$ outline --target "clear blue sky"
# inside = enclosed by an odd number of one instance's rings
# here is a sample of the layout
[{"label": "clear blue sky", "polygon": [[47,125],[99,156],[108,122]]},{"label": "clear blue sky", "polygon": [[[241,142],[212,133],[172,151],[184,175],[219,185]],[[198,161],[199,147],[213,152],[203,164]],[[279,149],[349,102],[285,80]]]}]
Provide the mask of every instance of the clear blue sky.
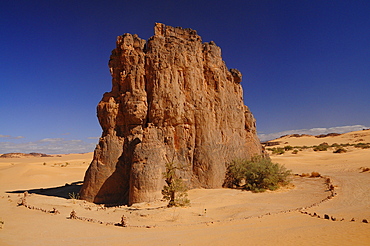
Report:
[{"label": "clear blue sky", "polygon": [[370,127],[370,0],[328,1],[283,0],[203,1],[199,0],[155,1],[76,1],[62,0],[8,1],[0,0],[0,6],[0,118],[0,153],[19,151],[26,152],[63,153],[92,151],[102,132],[96,117],[96,106],[104,92],[111,90],[111,80],[107,64],[111,50],[115,48],[116,37],[125,33],[135,33],[146,40],[153,35],[153,27],[155,22],[195,29],[205,42],[213,40],[222,50],[224,59],[228,68],[237,68],[242,72],[245,103],[249,106],[257,120],[257,129],[261,135],[292,130],[360,125]]}]

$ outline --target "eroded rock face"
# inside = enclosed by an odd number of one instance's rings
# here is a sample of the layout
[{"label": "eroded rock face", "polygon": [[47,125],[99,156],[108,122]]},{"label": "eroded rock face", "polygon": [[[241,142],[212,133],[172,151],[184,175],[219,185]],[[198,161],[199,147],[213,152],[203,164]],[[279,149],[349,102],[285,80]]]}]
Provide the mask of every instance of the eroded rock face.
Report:
[{"label": "eroded rock face", "polygon": [[155,26],[155,34],[147,42],[136,35],[126,34],[117,38],[116,48],[112,52],[109,64],[112,77],[112,91],[104,95],[97,108],[97,113],[103,132],[95,151],[93,160],[86,173],[80,194],[83,199],[97,203],[130,205],[138,202],[151,201],[162,198],[161,191],[165,182],[161,174],[165,171],[165,163],[172,161],[179,165],[188,166],[187,170],[181,173],[181,177],[186,180],[190,187],[221,188],[224,181],[227,162],[237,158],[247,158],[263,152],[260,142],[256,135],[255,120],[248,107],[244,105],[241,83],[242,74],[236,69],[228,70],[221,56],[221,50],[214,42],[204,43],[194,30],[170,27],[158,22]]}]

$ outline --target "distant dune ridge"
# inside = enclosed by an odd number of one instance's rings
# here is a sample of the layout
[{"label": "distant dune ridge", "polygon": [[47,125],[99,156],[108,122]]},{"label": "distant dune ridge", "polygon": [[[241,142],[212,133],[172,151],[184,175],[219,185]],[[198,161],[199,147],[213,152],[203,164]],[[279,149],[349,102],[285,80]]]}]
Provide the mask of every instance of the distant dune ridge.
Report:
[{"label": "distant dune ridge", "polygon": [[0,154],[0,158],[13,158],[30,157],[53,157],[53,155],[49,155],[41,153],[27,153],[29,154],[23,153],[7,153],[3,154]]},{"label": "distant dune ridge", "polygon": [[98,107],[98,119],[104,131],[95,152],[94,158],[86,174],[80,196],[85,200],[101,203],[112,203],[129,204],[160,199],[164,181],[162,176],[167,162],[173,162],[177,165],[188,167],[180,174],[190,187],[221,188],[225,177],[226,163],[235,158],[246,158],[263,153],[262,147],[256,133],[255,119],[243,101],[243,94],[241,84],[242,74],[236,69],[228,70],[221,56],[221,49],[212,41],[204,44],[195,30],[168,26],[157,22],[155,26],[155,35],[146,41],[136,35],[126,34],[118,37],[116,47],[112,52],[109,64],[112,76],[112,92],[105,93]]},{"label": "distant dune ridge", "polygon": [[335,144],[345,144],[349,143],[353,144],[358,143],[370,143],[370,129],[364,129],[362,130],[339,134],[340,133],[334,133],[322,134],[314,136],[306,134],[293,134],[282,136],[276,139],[264,142],[263,141],[263,145],[268,146],[280,146],[289,145],[293,146],[314,145],[318,145],[324,142],[328,143],[330,145]]},{"label": "distant dune ridge", "polygon": [[330,127],[326,128],[324,127],[305,129],[301,129],[289,130],[280,132],[276,132],[267,134],[261,132],[257,134],[259,138],[263,142],[272,140],[287,135],[293,135],[297,134],[302,135],[313,135],[311,136],[325,135],[331,133],[336,133],[341,134],[354,131],[359,131],[367,129],[369,129],[369,126],[363,125],[349,125],[345,126],[340,126]]}]

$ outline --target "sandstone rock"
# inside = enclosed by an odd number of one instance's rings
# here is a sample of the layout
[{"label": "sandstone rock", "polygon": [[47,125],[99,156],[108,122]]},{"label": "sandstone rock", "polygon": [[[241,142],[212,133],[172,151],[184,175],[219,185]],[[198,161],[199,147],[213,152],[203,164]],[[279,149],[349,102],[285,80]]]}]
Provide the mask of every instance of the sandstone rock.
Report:
[{"label": "sandstone rock", "polygon": [[116,48],[112,52],[109,64],[112,77],[112,90],[104,95],[97,108],[97,113],[103,132],[95,151],[93,160],[86,173],[80,194],[82,199],[97,203],[114,204],[129,204],[154,200],[162,198],[161,191],[165,182],[161,174],[165,171],[165,163],[172,161],[178,165],[187,166],[186,170],[179,173],[191,188],[199,187],[208,188],[221,188],[224,181],[227,163],[236,158],[248,158],[256,154],[262,154],[263,150],[256,134],[255,120],[248,107],[244,105],[242,88],[240,84],[242,76],[237,69],[228,70],[221,56],[221,50],[214,42],[202,43],[201,37],[194,30],[168,26],[158,23],[154,27],[155,33],[147,42],[136,35],[125,34],[117,38]]}]

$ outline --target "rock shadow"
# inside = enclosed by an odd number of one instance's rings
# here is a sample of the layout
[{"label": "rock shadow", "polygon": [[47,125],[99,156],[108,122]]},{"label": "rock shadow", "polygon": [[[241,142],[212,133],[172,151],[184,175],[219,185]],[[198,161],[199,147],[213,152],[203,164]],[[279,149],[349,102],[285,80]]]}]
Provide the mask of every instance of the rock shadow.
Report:
[{"label": "rock shadow", "polygon": [[70,194],[74,193],[75,194],[79,193],[82,186],[83,181],[78,181],[71,183],[67,183],[63,186],[48,188],[31,189],[27,190],[22,190],[8,191],[5,193],[22,193],[27,192],[31,194],[35,194],[49,196],[58,197],[68,199],[70,199]]},{"label": "rock shadow", "polygon": [[125,205],[129,205],[129,171],[130,165],[125,165],[121,157],[120,160],[116,165],[116,170],[108,177],[100,188],[95,197],[93,201],[96,204],[104,204],[104,206],[108,207]]}]

